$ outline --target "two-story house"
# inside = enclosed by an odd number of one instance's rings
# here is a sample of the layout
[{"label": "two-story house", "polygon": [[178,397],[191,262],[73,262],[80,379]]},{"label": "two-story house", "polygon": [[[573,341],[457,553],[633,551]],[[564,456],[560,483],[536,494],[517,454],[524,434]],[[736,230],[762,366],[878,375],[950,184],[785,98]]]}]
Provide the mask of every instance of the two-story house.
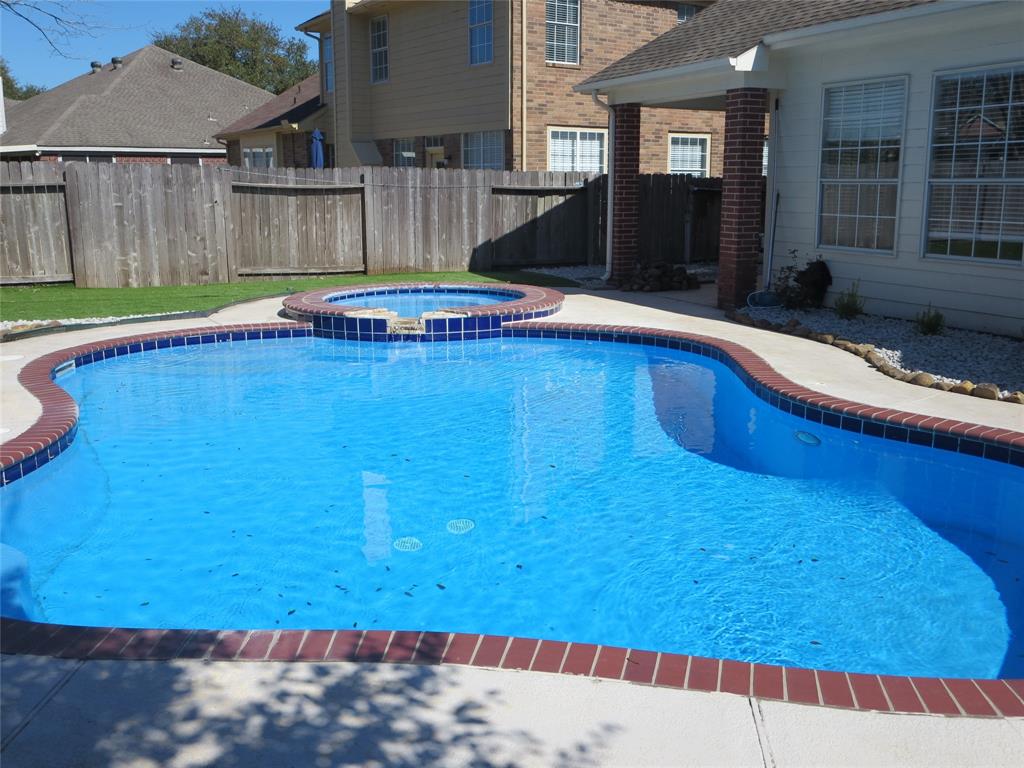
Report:
[{"label": "two-story house", "polygon": [[[607,169],[607,110],[588,95],[573,92],[573,86],[629,52],[691,18],[710,2],[686,3],[621,0],[332,0],[330,11],[297,27],[320,40],[322,98],[327,110],[327,144],[333,145],[336,165],[382,164],[403,166],[600,172]],[[723,120],[721,112],[644,108],[640,172],[672,172],[721,175]]]}]

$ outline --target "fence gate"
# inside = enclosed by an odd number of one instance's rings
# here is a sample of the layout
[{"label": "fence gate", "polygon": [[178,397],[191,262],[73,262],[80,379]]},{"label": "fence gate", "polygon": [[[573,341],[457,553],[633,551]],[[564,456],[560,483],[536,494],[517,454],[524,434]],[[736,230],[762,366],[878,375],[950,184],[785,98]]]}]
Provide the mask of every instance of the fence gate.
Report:
[{"label": "fence gate", "polygon": [[7,284],[69,281],[73,279],[72,255],[68,229],[63,169],[55,163],[0,161],[0,283]]},{"label": "fence gate", "polygon": [[521,179],[507,185],[497,184],[492,187],[491,221],[492,243],[492,264],[493,268],[533,266],[587,264],[592,243],[588,226],[592,223],[588,202],[588,188],[583,174],[567,174],[551,172],[530,172],[516,175],[533,177],[525,185]]},{"label": "fence gate", "polygon": [[358,169],[273,169],[271,174],[236,169],[231,184],[230,208],[234,235],[234,271],[238,277],[362,272],[366,266],[363,229],[363,186],[359,179]]}]

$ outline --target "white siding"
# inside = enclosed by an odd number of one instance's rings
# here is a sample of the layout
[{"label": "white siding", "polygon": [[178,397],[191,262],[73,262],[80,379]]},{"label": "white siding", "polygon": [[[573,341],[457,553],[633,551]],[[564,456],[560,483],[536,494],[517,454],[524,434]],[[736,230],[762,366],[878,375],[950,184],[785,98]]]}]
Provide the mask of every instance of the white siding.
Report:
[{"label": "white siding", "polygon": [[[1024,13],[1008,19],[987,9],[974,8],[945,14],[940,27],[926,23],[879,35],[878,30],[847,33],[841,43],[772,53],[772,68],[783,65],[787,87],[778,93],[780,100],[779,141],[777,174],[781,199],[774,251],[776,268],[788,262],[788,251],[796,248],[802,256],[823,255],[835,278],[831,298],[857,281],[868,312],[911,318],[929,304],[944,313],[949,324],[1017,335],[1024,333],[1024,264],[996,264],[923,257],[922,231],[927,175],[934,72],[1024,60]],[[902,159],[895,254],[817,248],[816,237],[823,86],[831,83],[892,76],[908,76],[908,101]]]}]

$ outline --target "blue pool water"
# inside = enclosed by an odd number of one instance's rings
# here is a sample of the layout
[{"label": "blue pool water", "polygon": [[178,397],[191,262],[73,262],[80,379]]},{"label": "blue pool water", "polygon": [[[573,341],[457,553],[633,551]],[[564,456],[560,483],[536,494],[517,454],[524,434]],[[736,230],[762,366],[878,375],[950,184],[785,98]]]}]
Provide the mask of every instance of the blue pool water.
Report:
[{"label": "blue pool water", "polygon": [[486,305],[511,301],[519,297],[513,294],[503,295],[473,291],[463,291],[453,292],[440,291],[412,293],[363,295],[340,299],[328,298],[331,303],[392,310],[402,317],[418,317],[425,312],[472,306]]},{"label": "blue pool water", "polygon": [[[57,379],[82,404],[79,435],[67,454],[3,490],[2,541],[26,557],[32,584],[28,612],[35,619],[76,624],[201,628],[351,628],[423,629],[531,636],[862,672],[987,677],[1024,673],[1024,531],[1018,500],[1024,496],[1024,472],[1009,465],[849,433],[797,419],[758,400],[723,365],[682,352],[612,343],[519,339],[423,344],[371,344],[310,338],[184,347],[123,357],[91,365]],[[798,429],[814,434],[820,446],[796,438]]]}]

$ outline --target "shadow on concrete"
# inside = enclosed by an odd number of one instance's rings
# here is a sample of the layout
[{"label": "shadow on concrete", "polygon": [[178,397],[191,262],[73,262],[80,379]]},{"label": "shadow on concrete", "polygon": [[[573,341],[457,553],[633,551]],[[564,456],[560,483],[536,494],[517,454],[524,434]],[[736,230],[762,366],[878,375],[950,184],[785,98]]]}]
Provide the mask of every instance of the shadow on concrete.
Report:
[{"label": "shadow on concrete", "polygon": [[[526,763],[559,766],[597,765],[602,748],[618,729],[612,725],[595,725],[583,740],[551,739],[551,729],[538,717],[535,728],[520,704],[513,708],[498,690],[464,680],[447,667],[390,664],[88,662],[79,667],[42,708],[20,707],[14,714],[30,721],[11,740],[1,756],[5,768],[43,768],[47,766],[214,765],[226,768],[260,766],[416,766],[439,765],[500,766]],[[5,698],[35,684],[37,665],[5,665]]]}]

